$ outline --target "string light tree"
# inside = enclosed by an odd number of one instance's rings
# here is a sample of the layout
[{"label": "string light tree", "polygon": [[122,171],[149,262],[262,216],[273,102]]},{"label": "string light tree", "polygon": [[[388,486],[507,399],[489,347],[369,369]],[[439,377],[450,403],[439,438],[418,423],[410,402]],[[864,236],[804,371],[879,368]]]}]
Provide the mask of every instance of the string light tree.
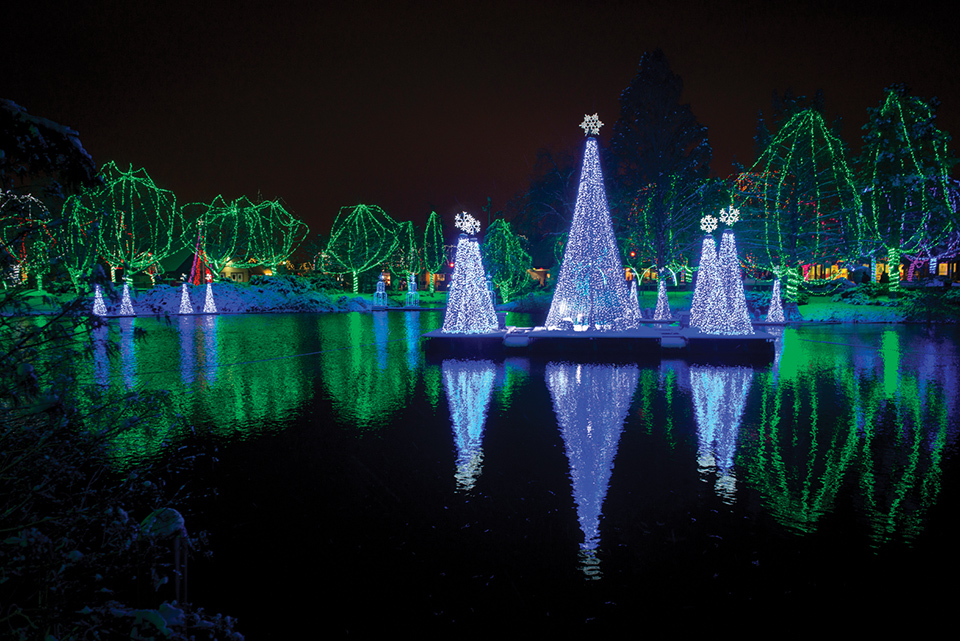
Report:
[{"label": "string light tree", "polygon": [[498,323],[493,305],[486,286],[486,279],[481,257],[479,244],[473,235],[479,231],[480,223],[470,215],[465,212],[456,215],[456,227],[462,230],[457,244],[454,267],[442,331],[446,333],[466,334],[495,332],[498,328]]},{"label": "string light tree", "polygon": [[712,232],[717,228],[718,218],[708,214],[701,219],[700,226],[705,233],[702,244],[700,261],[696,276],[695,288],[691,306],[690,326],[696,328],[702,328],[706,322],[709,300],[712,292],[719,287],[719,279],[715,241]]},{"label": "string light tree", "polygon": [[731,206],[720,212],[719,220],[727,225],[721,237],[721,244],[717,261],[717,279],[708,299],[707,309],[701,331],[710,334],[733,335],[744,335],[753,334],[753,329],[745,300],[740,262],[737,253],[735,239],[732,227],[739,219],[739,211]]},{"label": "string light tree", "polygon": [[768,323],[786,323],[782,305],[780,287],[780,280],[775,278],[773,284],[770,304],[766,321]]},{"label": "string light tree", "polygon": [[581,127],[587,137],[575,209],[555,292],[545,324],[548,330],[564,330],[573,329],[577,331],[636,328],[636,320],[629,318],[626,312],[629,304],[623,269],[613,229],[604,186],[596,136],[603,123],[595,115],[585,117]]}]

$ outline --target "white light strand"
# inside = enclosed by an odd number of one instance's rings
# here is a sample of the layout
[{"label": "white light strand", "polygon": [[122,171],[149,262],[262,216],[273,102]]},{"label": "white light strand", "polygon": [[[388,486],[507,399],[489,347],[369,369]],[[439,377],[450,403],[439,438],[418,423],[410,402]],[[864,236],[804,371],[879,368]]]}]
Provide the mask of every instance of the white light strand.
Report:
[{"label": "white light strand", "polygon": [[496,314],[486,287],[485,271],[483,268],[478,241],[474,238],[468,238],[465,234],[461,234],[456,251],[454,272],[451,282],[442,331],[448,333],[485,333],[495,331],[498,325]]},{"label": "white light strand", "polygon": [[629,304],[622,265],[613,230],[605,192],[596,138],[589,138],[586,144],[575,210],[554,296],[546,322],[547,329],[612,329],[616,327],[634,327],[628,308]]}]

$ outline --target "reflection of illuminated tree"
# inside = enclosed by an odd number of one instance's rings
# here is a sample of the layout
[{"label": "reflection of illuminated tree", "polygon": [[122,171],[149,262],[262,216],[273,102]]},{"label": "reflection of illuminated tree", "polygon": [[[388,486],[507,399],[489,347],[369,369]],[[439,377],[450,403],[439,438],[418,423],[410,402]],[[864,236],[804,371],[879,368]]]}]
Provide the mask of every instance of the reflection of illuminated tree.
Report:
[{"label": "reflection of illuminated tree", "polygon": [[753,376],[753,369],[740,367],[690,366],[690,374],[698,436],[698,462],[701,474],[709,471],[716,474],[716,492],[730,501],[734,499],[735,481],[732,468],[739,429]]},{"label": "reflection of illuminated tree", "polygon": [[549,363],[546,369],[547,386],[550,391],[570,466],[574,497],[584,541],[581,545],[586,573],[598,572],[595,551],[599,543],[599,522],[603,500],[607,491],[621,431],[638,382],[639,368],[634,365],[622,366],[583,364]]},{"label": "reflection of illuminated tree", "polygon": [[457,455],[457,470],[456,475],[458,490],[467,491],[472,489],[481,471],[482,463],[482,435],[495,379],[495,367],[492,361],[471,361],[445,360],[441,366],[449,405]]}]

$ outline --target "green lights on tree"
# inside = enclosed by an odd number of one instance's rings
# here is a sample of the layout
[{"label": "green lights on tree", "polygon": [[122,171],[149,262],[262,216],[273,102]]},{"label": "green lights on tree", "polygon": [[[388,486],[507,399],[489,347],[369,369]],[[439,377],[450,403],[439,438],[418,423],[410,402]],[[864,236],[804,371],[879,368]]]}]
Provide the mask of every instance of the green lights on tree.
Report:
[{"label": "green lights on tree", "polygon": [[429,289],[431,295],[435,290],[436,274],[442,269],[446,259],[442,229],[439,217],[436,212],[432,211],[426,223],[424,232],[423,253],[423,259],[424,267],[428,273]]},{"label": "green lights on tree", "polygon": [[380,207],[360,204],[352,207],[342,207],[334,223],[326,253],[334,268],[353,275],[353,293],[359,293],[359,274],[379,266],[392,254],[397,243],[397,235],[400,225]]},{"label": "green lights on tree", "polygon": [[865,173],[864,208],[870,232],[868,251],[873,254],[886,254],[889,270],[891,290],[898,290],[900,278],[899,269],[901,256],[905,254],[935,254],[937,246],[943,243],[957,229],[953,211],[949,202],[948,173],[951,166],[946,152],[949,136],[935,126],[935,100],[928,103],[909,95],[904,86],[896,85],[886,89],[886,97],[881,107],[870,109],[863,139],[862,164]]},{"label": "green lights on tree", "polygon": [[800,266],[812,263],[834,263],[851,253],[856,254],[862,234],[861,201],[845,159],[842,142],[827,128],[819,111],[807,109],[797,113],[787,121],[762,153],[750,172],[743,173],[736,180],[734,197],[744,219],[739,234],[749,259],[760,262],[752,266],[772,271],[779,277],[786,277],[787,289],[785,299],[796,302]]},{"label": "green lights on tree", "polygon": [[11,278],[19,282],[31,274],[36,275],[37,289],[43,290],[42,275],[49,271],[52,259],[58,258],[57,242],[50,228],[50,215],[43,203],[32,195],[17,195],[10,191],[0,191],[0,267],[3,271],[0,276],[6,286]]},{"label": "green lights on tree", "polygon": [[485,232],[482,253],[493,281],[499,290],[504,303],[509,302],[519,291],[523,284],[531,279],[526,270],[531,267],[531,258],[525,250],[519,238],[512,230],[508,221],[501,219],[496,219]]},{"label": "green lights on tree", "polygon": [[112,269],[122,268],[126,279],[136,273],[145,272],[180,249],[183,236],[182,220],[173,193],[157,187],[144,169],[121,171],[113,162],[109,162],[100,170],[105,183],[102,187],[82,190],[80,194],[70,198],[64,208],[76,222],[84,220],[98,221],[97,245],[98,253]]},{"label": "green lights on tree", "polygon": [[308,226],[295,217],[277,200],[267,200],[245,208],[238,203],[238,212],[244,219],[242,231],[246,236],[241,235],[244,245],[244,254],[248,265],[265,267],[275,271],[278,266],[286,262],[294,251],[303,241],[309,232]]}]

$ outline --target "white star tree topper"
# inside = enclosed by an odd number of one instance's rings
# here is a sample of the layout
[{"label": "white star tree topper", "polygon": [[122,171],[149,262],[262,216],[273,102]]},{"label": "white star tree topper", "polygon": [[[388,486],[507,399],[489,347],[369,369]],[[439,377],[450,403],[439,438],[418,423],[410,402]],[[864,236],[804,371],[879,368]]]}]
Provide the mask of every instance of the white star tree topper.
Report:
[{"label": "white star tree topper", "polygon": [[713,232],[717,227],[718,223],[718,219],[708,214],[701,219],[700,224],[701,229],[708,234]]},{"label": "white star tree topper", "polygon": [[476,234],[480,228],[480,222],[465,211],[455,216],[455,226],[468,234]]},{"label": "white star tree topper", "polygon": [[584,121],[579,125],[584,131],[585,135],[598,135],[600,128],[604,124],[600,121],[596,113],[591,116],[585,114]]},{"label": "white star tree topper", "polygon": [[726,209],[721,210],[719,216],[720,221],[729,226],[731,226],[739,221],[739,210],[735,208],[732,205]]}]

